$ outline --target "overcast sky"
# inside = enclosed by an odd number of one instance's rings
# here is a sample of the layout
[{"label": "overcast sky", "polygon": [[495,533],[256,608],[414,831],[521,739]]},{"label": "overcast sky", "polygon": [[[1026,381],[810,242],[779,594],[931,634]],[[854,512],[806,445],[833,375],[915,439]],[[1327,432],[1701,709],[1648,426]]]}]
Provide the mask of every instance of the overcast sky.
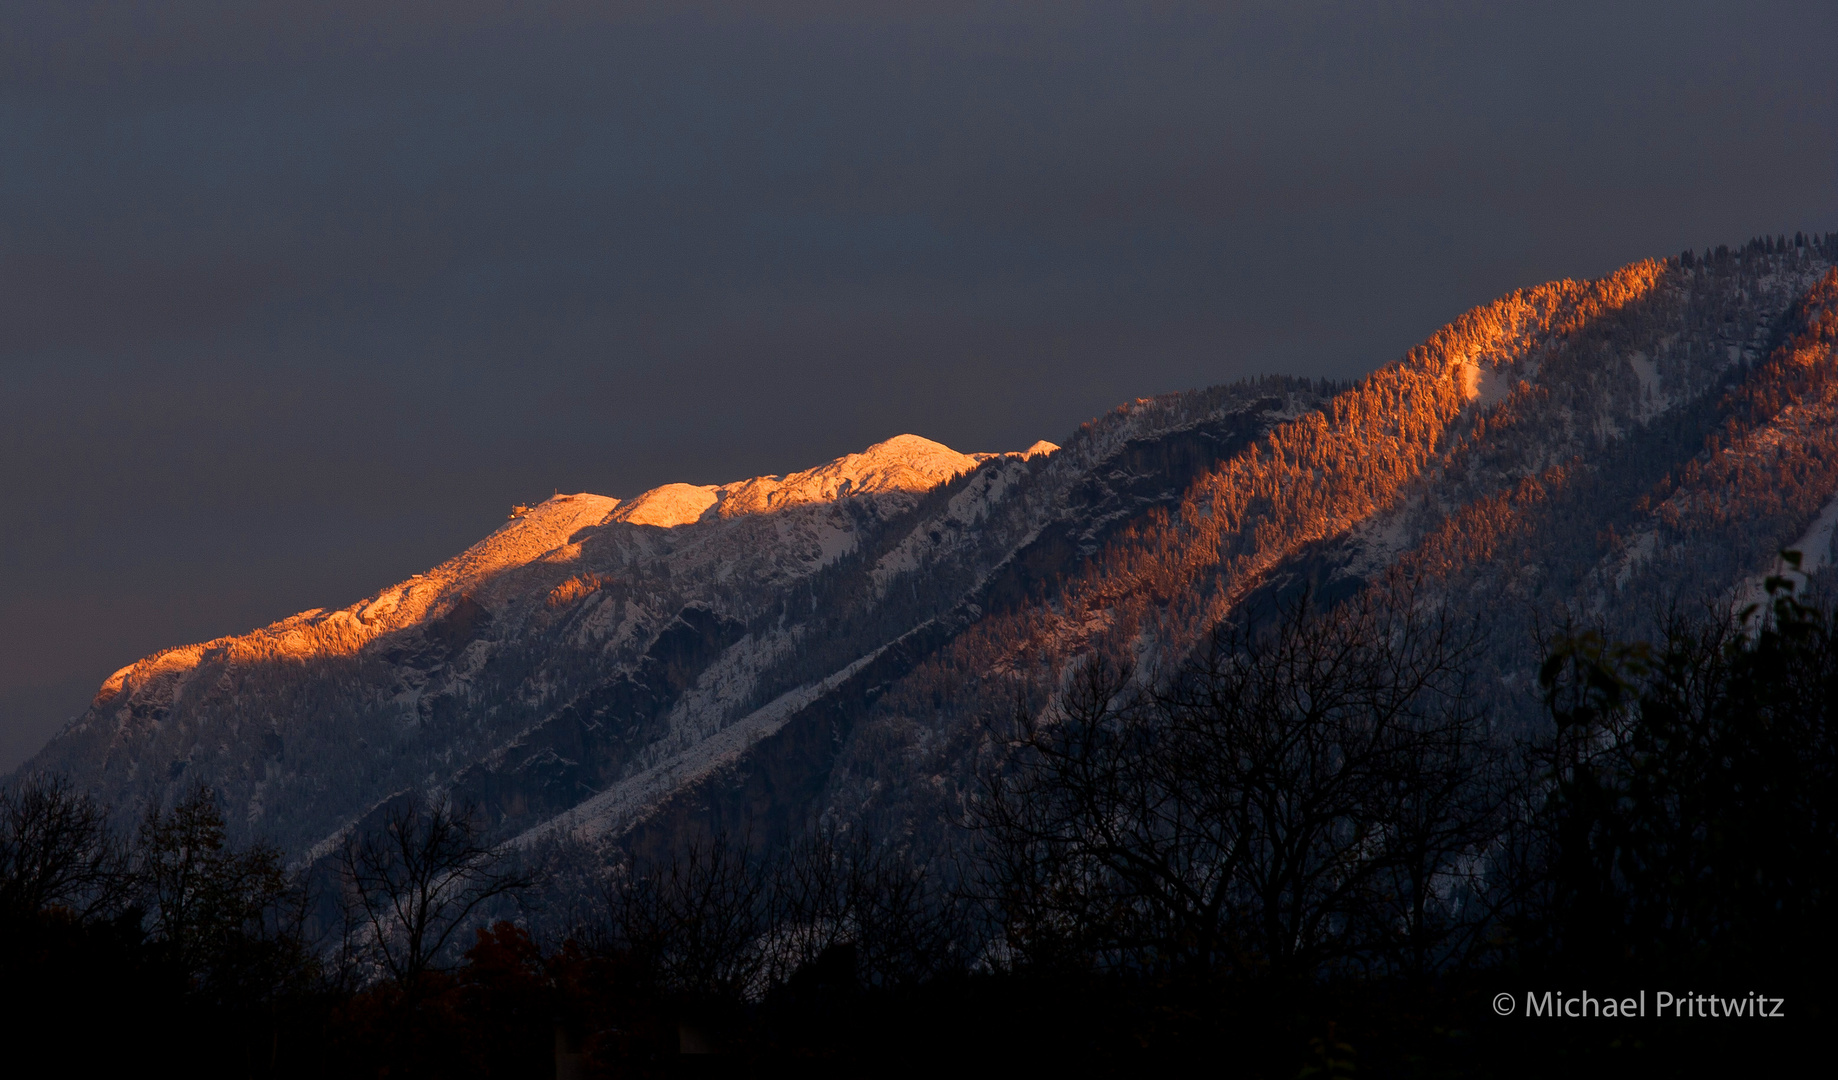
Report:
[{"label": "overcast sky", "polygon": [[341,606],[455,553],[500,524],[510,503],[578,489],[626,497],[665,481],[718,482],[806,467],[904,431],[970,451],[1023,448],[1130,398],[1273,372],[1350,377],[1390,361],[1462,310],[1516,287],[1764,233],[1838,229],[1838,4],[1808,3],[1274,4],[700,3],[58,3],[0,4],[0,689],[0,769],[11,768],[82,707],[105,674],[155,649],[251,628],[310,606]]}]

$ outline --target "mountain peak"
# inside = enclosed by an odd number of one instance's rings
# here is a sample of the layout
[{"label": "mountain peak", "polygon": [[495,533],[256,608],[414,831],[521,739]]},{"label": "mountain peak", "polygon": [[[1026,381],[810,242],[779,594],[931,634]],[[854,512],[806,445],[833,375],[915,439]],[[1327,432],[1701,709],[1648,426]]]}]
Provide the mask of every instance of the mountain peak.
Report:
[{"label": "mountain peak", "polygon": [[669,528],[697,521],[718,499],[716,487],[707,485],[699,486],[679,482],[666,484],[649,490],[620,505],[611,515],[610,520],[635,524]]},{"label": "mountain peak", "polygon": [[911,434],[901,434],[823,465],[781,477],[760,477],[724,487],[721,514],[726,517],[815,502],[831,501],[854,495],[882,494],[897,491],[918,492],[928,490],[974,468],[981,462],[978,456],[959,453],[946,445]]},{"label": "mountain peak", "polygon": [[451,607],[463,594],[484,588],[502,573],[553,556],[573,556],[573,536],[613,522],[673,529],[709,518],[723,519],[858,496],[924,492],[996,457],[1030,458],[1058,448],[1039,441],[1025,452],[962,454],[941,443],[904,433],[814,468],[782,476],[764,476],[722,485],[664,484],[625,501],[589,493],[561,494],[533,505],[515,507],[509,521],[483,540],[443,564],[340,610],[314,608],[245,634],[164,650],[117,670],[101,687],[98,700],[108,700],[145,686],[162,675],[178,675],[195,669],[208,652],[242,663],[274,658],[353,653],[385,633],[425,622]]},{"label": "mountain peak", "polygon": [[722,485],[667,484],[650,490],[620,505],[610,516],[611,521],[671,528],[698,522],[709,516],[727,518],[858,496],[927,491],[996,457],[1014,456],[1026,459],[1058,450],[1056,445],[1040,440],[1024,451],[1010,454],[961,453],[941,443],[906,432],[810,469],[783,475],[767,475]]}]

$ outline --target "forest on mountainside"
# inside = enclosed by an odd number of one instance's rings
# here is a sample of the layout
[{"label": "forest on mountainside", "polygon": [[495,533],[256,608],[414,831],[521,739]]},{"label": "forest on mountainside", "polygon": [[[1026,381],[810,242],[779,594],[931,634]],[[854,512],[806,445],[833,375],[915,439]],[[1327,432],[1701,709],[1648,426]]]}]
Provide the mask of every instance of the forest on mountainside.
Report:
[{"label": "forest on mountainside", "polygon": [[[1781,380],[1789,353],[1824,370],[1838,364],[1838,354],[1806,337],[1832,307],[1829,260],[1838,238],[1799,235],[1638,264],[1600,283],[1559,283],[1525,291],[1465,315],[1404,361],[1348,388],[1194,477],[1178,500],[1147,508],[1023,602],[996,603],[862,711],[826,780],[822,811],[890,836],[934,838],[964,813],[983,746],[977,720],[1018,691],[1043,702],[1066,680],[1068,662],[1096,653],[1151,678],[1163,677],[1228,614],[1267,612],[1306,589],[1333,604],[1391,576],[1424,577],[1426,594],[1490,625],[1489,641],[1474,662],[1474,690],[1501,728],[1527,735],[1546,722],[1536,696],[1535,642],[1566,619],[1599,620],[1608,635],[1634,640],[1658,634],[1666,611],[1709,601],[1768,567],[1777,548],[1794,544],[1818,513],[1828,461],[1820,425],[1799,422],[1820,385],[1814,373]],[[1716,468],[1733,512],[1675,529],[1664,515],[1680,478]],[[1751,432],[1796,477],[1789,506],[1765,469],[1733,470],[1726,447],[1733,431]],[[1490,373],[1496,399],[1463,402],[1463,367]],[[1504,351],[1512,363],[1488,368],[1489,349]],[[1381,444],[1370,454],[1348,429]]]}]

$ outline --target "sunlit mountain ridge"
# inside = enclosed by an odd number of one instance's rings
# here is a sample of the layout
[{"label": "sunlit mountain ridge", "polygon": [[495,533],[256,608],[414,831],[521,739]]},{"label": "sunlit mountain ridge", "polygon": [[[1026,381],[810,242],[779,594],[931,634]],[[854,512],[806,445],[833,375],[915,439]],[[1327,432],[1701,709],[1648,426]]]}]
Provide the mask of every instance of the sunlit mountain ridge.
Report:
[{"label": "sunlit mountain ridge", "polygon": [[723,485],[667,485],[626,501],[581,493],[523,508],[493,534],[450,562],[339,611],[303,613],[253,633],[164,652],[125,668],[27,768],[69,772],[123,808],[169,802],[202,781],[214,787],[239,828],[307,854],[397,792],[445,792],[476,811],[498,839],[663,846],[700,830],[785,836],[821,820],[858,822],[887,838],[945,837],[962,814],[990,713],[1051,694],[1077,658],[1103,652],[1151,680],[1172,669],[1220,621],[1310,592],[1326,604],[1403,574],[1429,599],[1487,619],[1501,643],[1481,668],[1501,723],[1534,723],[1522,640],[1540,621],[1583,616],[1632,633],[1665,602],[1735,596],[1785,545],[1814,540],[1838,493],[1838,239],[1769,237],[1740,248],[1638,262],[1603,278],[1530,287],[1463,314],[1410,353],[1350,386],[1272,378],[1139,400],[1088,423],[1063,442],[1009,454],[967,454],[906,434],[808,471]]},{"label": "sunlit mountain ridge", "polygon": [[[494,584],[501,575],[539,563],[562,567],[580,560],[582,543],[594,529],[614,522],[671,529],[694,524],[708,516],[721,519],[855,497],[924,492],[997,456],[1032,457],[1058,449],[1044,440],[1022,452],[962,454],[929,440],[908,433],[811,469],[784,476],[763,476],[724,485],[665,484],[625,501],[592,493],[559,494],[532,506],[515,506],[506,524],[454,559],[339,610],[310,609],[251,632],[161,651],[119,670],[102,683],[97,701],[109,701],[143,688],[157,677],[194,668],[208,655],[242,663],[354,652],[380,637],[448,612],[464,597],[509,599],[525,582]],[[557,589],[580,589],[572,579]]]}]

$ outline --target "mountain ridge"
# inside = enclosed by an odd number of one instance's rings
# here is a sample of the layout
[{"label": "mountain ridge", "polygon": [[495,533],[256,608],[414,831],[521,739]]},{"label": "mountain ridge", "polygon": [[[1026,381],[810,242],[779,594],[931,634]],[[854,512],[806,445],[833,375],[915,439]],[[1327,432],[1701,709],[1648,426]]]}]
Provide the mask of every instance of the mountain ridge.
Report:
[{"label": "mountain ridge", "polygon": [[[1838,493],[1834,359],[1838,237],[1826,236],[1638,262],[1595,281],[1536,285],[1465,313],[1400,359],[1347,386],[1274,378],[1136,400],[1083,426],[1060,446],[972,456],[908,435],[802,472],[710,486],[667,485],[629,500],[564,495],[527,509],[455,560],[336,612],[309,611],[249,634],[155,654],[113,675],[94,704],[27,767],[77,774],[123,806],[168,801],[188,784],[211,782],[241,828],[307,853],[406,789],[441,791],[476,809],[495,836],[664,847],[700,830],[793,834],[818,820],[857,821],[891,841],[943,835],[972,794],[980,714],[1050,693],[1078,656],[1109,653],[1151,677],[1173,666],[1221,620],[1311,589],[1329,603],[1393,574],[1415,574],[1436,597],[1521,635],[1537,618],[1630,610],[1686,588],[1736,589],[1778,545],[1800,539]],[[1497,649],[1484,676],[1501,717],[1527,720],[1523,660]]]},{"label": "mountain ridge", "polygon": [[506,523],[456,557],[340,609],[312,608],[247,632],[161,650],[115,671],[100,684],[97,701],[111,699],[158,675],[185,669],[211,650],[230,649],[245,659],[355,650],[380,634],[435,617],[435,611],[499,573],[541,560],[567,559],[578,546],[575,536],[612,521],[667,529],[695,523],[710,509],[723,518],[854,496],[925,491],[994,457],[1017,456],[1025,460],[1058,449],[1043,440],[1021,452],[961,454],[933,441],[906,433],[799,473],[756,477],[721,485],[664,484],[626,500],[590,493],[558,494],[533,506],[516,506]]}]

